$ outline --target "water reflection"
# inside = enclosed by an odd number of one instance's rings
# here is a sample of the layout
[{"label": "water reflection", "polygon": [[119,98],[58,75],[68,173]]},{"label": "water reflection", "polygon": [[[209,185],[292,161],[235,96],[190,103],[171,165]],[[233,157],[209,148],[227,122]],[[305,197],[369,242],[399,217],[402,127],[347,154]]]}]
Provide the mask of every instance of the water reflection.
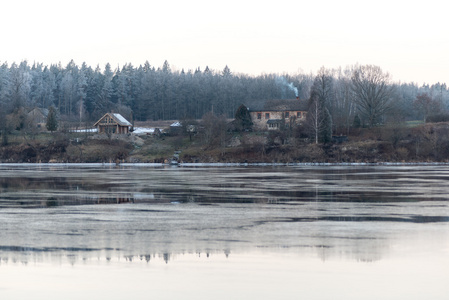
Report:
[{"label": "water reflection", "polygon": [[48,166],[41,166],[33,168],[0,168],[0,207],[49,207],[67,205],[134,203],[165,203],[174,202],[179,203],[269,203],[274,204],[303,201],[356,202],[412,202],[433,200],[446,200],[448,193],[447,182],[448,178],[446,167],[373,167],[294,167],[236,168],[141,168],[121,167],[113,168]]},{"label": "water reflection", "polygon": [[[96,249],[56,248],[41,248],[10,246],[2,246],[0,250],[0,266],[6,264],[18,264],[27,265],[31,263],[50,261],[54,263],[75,265],[102,261],[109,261],[144,262],[149,263],[153,260],[162,260],[167,264],[181,256],[188,255],[192,255],[200,257],[225,257],[231,260],[234,256],[229,249],[225,249],[219,252],[210,250],[203,252],[199,251],[161,252],[156,253],[144,252],[148,254],[125,254],[119,249]],[[303,256],[315,256],[324,262],[331,259],[345,257],[349,257],[360,262],[373,262],[381,259],[381,254],[385,250],[379,248],[379,241],[375,241],[375,243],[371,243],[371,250],[368,252],[365,244],[363,247],[355,247],[344,251],[328,245],[317,245],[315,246],[307,245],[288,247],[268,248],[266,249],[262,246],[255,248],[262,253],[273,253],[273,249],[276,254],[281,256],[288,252]],[[237,255],[238,256],[239,252],[237,247]]]},{"label": "water reflection", "polygon": [[[306,299],[340,298],[345,299],[445,299],[448,291],[445,284],[448,275],[449,239],[448,171],[445,166],[405,167],[306,167],[152,168],[84,166],[0,166],[0,277],[0,297],[7,299],[25,299],[41,295],[43,299],[77,299],[84,297],[148,299],[242,299],[242,294],[254,299],[297,298],[299,294]],[[395,285],[393,291],[387,288],[392,281]],[[130,294],[139,285],[139,293]],[[164,290],[154,291],[160,286],[167,286]]]},{"label": "water reflection", "polygon": [[168,261],[173,255],[181,253],[226,253],[251,251],[255,249],[303,254],[312,252],[323,259],[343,255],[358,261],[376,261],[389,254],[390,243],[430,228],[432,234],[444,234],[449,221],[449,213],[447,201],[449,173],[445,166],[405,167],[311,167],[151,168],[86,166],[0,166],[0,220],[3,226],[0,232],[0,253],[2,257],[21,261],[38,256],[67,256],[74,260],[116,256],[128,258],[161,255]]}]

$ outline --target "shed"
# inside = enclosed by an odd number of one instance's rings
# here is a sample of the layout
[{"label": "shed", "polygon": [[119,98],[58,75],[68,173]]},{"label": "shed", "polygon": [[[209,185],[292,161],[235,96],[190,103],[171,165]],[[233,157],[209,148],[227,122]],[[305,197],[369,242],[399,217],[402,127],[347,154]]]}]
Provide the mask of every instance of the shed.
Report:
[{"label": "shed", "polygon": [[183,129],[182,125],[178,120],[170,125],[170,129],[169,131],[170,135],[179,135],[181,134]]},{"label": "shed", "polygon": [[28,117],[32,125],[37,127],[38,128],[45,129],[45,127],[49,111],[48,109],[40,108],[35,107],[37,108],[35,108],[28,112]]},{"label": "shed", "polygon": [[126,134],[130,132],[130,128],[132,127],[132,124],[124,118],[121,114],[115,113],[106,113],[103,117],[98,120],[94,125],[98,129],[98,133]]}]

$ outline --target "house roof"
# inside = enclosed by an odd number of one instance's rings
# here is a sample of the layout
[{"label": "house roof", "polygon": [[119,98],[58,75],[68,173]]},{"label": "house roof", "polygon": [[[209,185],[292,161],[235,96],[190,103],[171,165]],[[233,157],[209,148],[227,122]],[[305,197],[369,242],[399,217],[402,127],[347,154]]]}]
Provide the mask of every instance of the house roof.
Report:
[{"label": "house roof", "polygon": [[119,125],[126,126],[132,126],[132,124],[128,121],[120,114],[116,113],[112,113],[112,117],[113,116],[115,120],[118,120]]},{"label": "house roof", "polygon": [[306,100],[292,99],[270,99],[272,100],[260,101],[255,101],[246,105],[246,106],[250,112],[273,111],[307,111],[308,104]]},{"label": "house roof", "polygon": [[115,113],[107,113],[97,121],[94,125],[95,126],[97,126],[100,121],[103,120],[106,116],[110,116],[118,125],[123,126],[132,126],[132,124],[124,118],[121,114]]},{"label": "house roof", "polygon": [[30,115],[35,115],[36,113],[40,113],[45,117],[47,117],[49,112],[49,110],[45,108],[40,108],[36,107],[34,108],[27,113]]}]

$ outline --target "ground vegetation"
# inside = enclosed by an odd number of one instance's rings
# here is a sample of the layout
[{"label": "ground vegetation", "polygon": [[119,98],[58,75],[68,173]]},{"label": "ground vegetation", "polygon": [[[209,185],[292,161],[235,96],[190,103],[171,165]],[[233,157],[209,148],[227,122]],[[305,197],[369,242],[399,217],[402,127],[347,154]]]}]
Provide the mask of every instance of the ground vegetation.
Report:
[{"label": "ground vegetation", "polygon": [[431,123],[390,123],[382,127],[366,128],[352,128],[343,141],[335,138],[326,143],[315,143],[314,137],[309,137],[299,126],[290,134],[286,131],[243,131],[239,132],[224,129],[231,123],[220,117],[208,116],[198,122],[198,131],[191,136],[188,132],[182,132],[174,135],[165,133],[159,136],[147,135],[137,136],[132,134],[107,136],[94,133],[80,133],[46,132],[25,136],[16,131],[9,135],[8,144],[0,147],[0,162],[38,163],[53,162],[64,163],[68,162],[75,163],[120,163],[124,162],[135,163],[163,163],[168,161],[175,152],[179,152],[179,161],[193,163],[296,163],[313,162],[348,163],[413,162],[449,162],[449,122]]}]

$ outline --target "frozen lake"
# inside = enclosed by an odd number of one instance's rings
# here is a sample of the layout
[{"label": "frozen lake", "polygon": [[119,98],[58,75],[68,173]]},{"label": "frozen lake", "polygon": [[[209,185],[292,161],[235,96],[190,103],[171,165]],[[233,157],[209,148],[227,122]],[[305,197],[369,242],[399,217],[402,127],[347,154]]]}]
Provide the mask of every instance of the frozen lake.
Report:
[{"label": "frozen lake", "polygon": [[209,167],[152,167],[84,165],[0,165],[0,298],[5,299],[92,299],[410,299],[447,299],[449,271],[449,166],[321,166]]}]

